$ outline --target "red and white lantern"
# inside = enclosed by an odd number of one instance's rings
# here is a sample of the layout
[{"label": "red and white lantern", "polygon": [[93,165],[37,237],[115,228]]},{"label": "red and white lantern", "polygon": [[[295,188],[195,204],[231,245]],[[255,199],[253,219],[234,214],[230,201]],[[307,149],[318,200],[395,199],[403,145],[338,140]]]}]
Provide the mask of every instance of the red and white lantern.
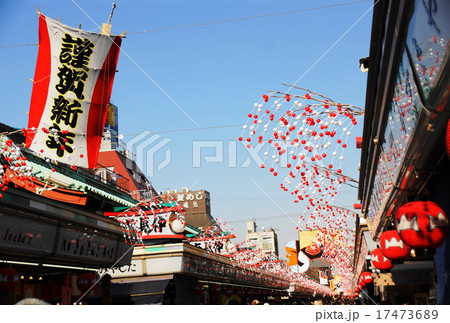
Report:
[{"label": "red and white lantern", "polygon": [[204,290],[204,285],[201,283],[196,283],[194,287],[194,292],[197,294],[202,294]]},{"label": "red and white lantern", "polygon": [[398,234],[397,230],[388,230],[381,234],[379,241],[381,251],[383,255],[389,259],[402,259],[408,256],[411,250],[408,245],[405,244]]},{"label": "red and white lantern", "polygon": [[222,285],[217,284],[213,284],[215,285],[212,285],[211,290],[213,294],[221,294],[222,290]]},{"label": "red and white lantern", "polygon": [[240,287],[236,289],[236,295],[240,297],[243,297],[245,293],[245,292],[244,288]]},{"label": "red and white lantern", "polygon": [[233,287],[229,286],[225,288],[225,294],[227,297],[231,297],[234,293]]},{"label": "red and white lantern", "polygon": [[95,274],[87,273],[88,274],[83,274],[77,277],[77,286],[79,290],[83,293],[84,293],[90,288],[95,285],[96,281],[96,276]]},{"label": "red and white lantern", "polygon": [[373,279],[372,273],[370,272],[363,272],[362,274],[361,272],[360,278],[361,282],[365,284],[369,284],[372,283]]},{"label": "red and white lantern", "polygon": [[382,254],[380,248],[375,248],[371,253],[371,262],[374,267],[380,270],[388,270],[392,268],[393,266],[392,262]]},{"label": "red and white lantern", "polygon": [[414,201],[404,205],[397,210],[395,218],[397,232],[398,232],[401,239],[411,248],[435,248],[441,245],[445,240],[448,230],[448,219],[443,210],[436,203],[429,201]]}]

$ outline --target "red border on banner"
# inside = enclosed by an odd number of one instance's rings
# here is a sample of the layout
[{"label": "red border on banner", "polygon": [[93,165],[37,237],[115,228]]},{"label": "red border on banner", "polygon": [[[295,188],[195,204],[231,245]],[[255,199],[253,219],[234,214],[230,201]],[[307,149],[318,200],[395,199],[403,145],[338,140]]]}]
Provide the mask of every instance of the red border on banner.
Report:
[{"label": "red border on banner", "polygon": [[[116,36],[113,44],[112,44],[103,64],[102,69],[95,85],[90,105],[88,121],[86,133],[87,146],[88,168],[96,168],[99,151],[108,109],[107,108],[110,102],[111,93],[119,54],[122,37]],[[96,122],[92,122],[93,119]]]},{"label": "red border on banner", "polygon": [[38,128],[45,108],[46,101],[48,96],[48,92],[50,80],[51,66],[51,51],[50,40],[48,32],[46,17],[42,15],[39,15],[39,47],[35,73],[33,82],[33,86],[29,114],[28,129],[26,139],[26,147],[30,146],[35,136],[35,132],[30,129],[33,127]]}]

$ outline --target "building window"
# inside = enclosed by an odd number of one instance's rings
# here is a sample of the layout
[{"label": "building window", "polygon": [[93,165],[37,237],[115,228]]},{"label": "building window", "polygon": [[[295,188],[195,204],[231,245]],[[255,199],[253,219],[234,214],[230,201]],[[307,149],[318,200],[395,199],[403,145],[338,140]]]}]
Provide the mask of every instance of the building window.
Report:
[{"label": "building window", "polygon": [[273,250],[273,239],[270,237],[265,237],[263,238],[263,242],[262,249],[265,250]]}]

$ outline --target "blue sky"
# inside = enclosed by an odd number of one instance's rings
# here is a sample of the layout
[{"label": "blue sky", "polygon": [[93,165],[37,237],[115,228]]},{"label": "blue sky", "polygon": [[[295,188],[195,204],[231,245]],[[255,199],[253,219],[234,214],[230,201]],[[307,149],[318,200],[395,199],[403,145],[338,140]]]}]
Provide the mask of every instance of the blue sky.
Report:
[{"label": "blue sky", "polygon": [[[359,71],[359,59],[368,56],[369,48],[372,10],[349,31],[350,27],[370,9],[374,2],[366,1],[337,6],[351,1],[306,0],[302,1],[150,1],[118,0],[112,21],[112,33],[128,32],[123,42],[111,102],[119,107],[119,129],[125,143],[145,131],[160,133],[159,143],[166,138],[167,143],[154,154],[151,180],[158,191],[194,186],[191,189],[205,189],[210,192],[213,216],[227,222],[234,230],[240,241],[244,239],[245,221],[255,218],[259,227],[274,227],[279,237],[282,258],[286,242],[298,238],[295,223],[304,206],[294,203],[291,196],[279,188],[280,181],[261,169],[253,162],[246,167],[241,166],[250,155],[237,143],[236,156],[229,161],[236,139],[241,135],[242,127],[253,107],[268,90],[285,91],[284,83],[292,84],[298,81],[297,85],[325,95],[336,101],[364,107],[367,74]],[[36,5],[46,15],[54,19],[59,17],[62,23],[75,27],[81,24],[84,30],[96,30],[109,16],[113,0],[69,0],[53,1],[45,0],[21,1],[5,0],[0,2],[0,10],[5,13],[0,23],[0,58],[2,62],[0,85],[2,91],[1,122],[17,127],[25,127],[37,54],[37,46],[8,46],[34,44],[38,42],[38,19]],[[362,135],[362,121],[353,129],[343,168],[345,174],[357,179],[360,154],[354,147],[354,137]],[[209,163],[204,157],[216,154],[212,147],[201,150],[201,167],[193,167],[193,145],[208,145],[223,142],[223,160]],[[356,189],[343,185],[333,204],[351,209],[357,198]],[[181,28],[165,29],[172,27],[185,26],[241,18],[261,16],[297,10],[293,13]],[[165,160],[170,150],[170,162],[160,170],[154,168]],[[305,94],[300,91],[290,90],[294,94]]]}]

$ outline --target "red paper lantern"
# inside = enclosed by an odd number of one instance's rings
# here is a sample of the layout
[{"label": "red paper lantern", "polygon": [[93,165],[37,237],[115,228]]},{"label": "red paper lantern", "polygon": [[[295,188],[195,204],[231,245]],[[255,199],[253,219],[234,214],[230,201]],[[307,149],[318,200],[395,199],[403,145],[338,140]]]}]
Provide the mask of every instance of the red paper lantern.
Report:
[{"label": "red paper lantern", "polygon": [[236,291],[236,295],[240,297],[244,296],[245,292],[244,288],[240,287],[241,288],[237,288]]},{"label": "red paper lantern", "polygon": [[2,267],[4,268],[0,268],[0,292],[8,292],[14,290],[14,289],[16,285],[19,280],[19,275],[15,268],[7,267]]},{"label": "red paper lantern", "polygon": [[381,234],[379,239],[380,249],[383,255],[389,259],[402,259],[408,256],[411,249],[403,242],[398,233],[397,230],[389,230]]},{"label": "red paper lantern", "polygon": [[445,240],[448,230],[448,219],[442,209],[436,203],[429,201],[417,201],[413,202],[410,202],[404,205],[397,210],[395,218],[397,231],[401,239],[411,248],[435,248],[441,245]]},{"label": "red paper lantern", "polygon": [[229,286],[225,289],[225,294],[227,297],[231,297],[234,293],[233,287]]},{"label": "red paper lantern", "polygon": [[363,272],[362,274],[361,272],[360,278],[361,282],[364,282],[362,283],[367,284],[372,283],[373,279],[372,273],[370,272]]},{"label": "red paper lantern", "polygon": [[194,288],[194,292],[197,294],[201,294],[202,293],[204,289],[204,285],[202,283],[199,283],[195,284]]},{"label": "red paper lantern", "polygon": [[222,291],[222,285],[221,285],[216,284],[212,286],[212,293],[216,294],[220,294]]},{"label": "red paper lantern", "polygon": [[96,275],[91,273],[88,273],[78,276],[77,281],[77,286],[79,290],[83,293],[84,293],[96,283]]},{"label": "red paper lantern", "polygon": [[388,270],[392,268],[393,266],[392,262],[382,254],[380,248],[375,248],[371,253],[371,259],[372,265],[376,268],[380,270]]}]

